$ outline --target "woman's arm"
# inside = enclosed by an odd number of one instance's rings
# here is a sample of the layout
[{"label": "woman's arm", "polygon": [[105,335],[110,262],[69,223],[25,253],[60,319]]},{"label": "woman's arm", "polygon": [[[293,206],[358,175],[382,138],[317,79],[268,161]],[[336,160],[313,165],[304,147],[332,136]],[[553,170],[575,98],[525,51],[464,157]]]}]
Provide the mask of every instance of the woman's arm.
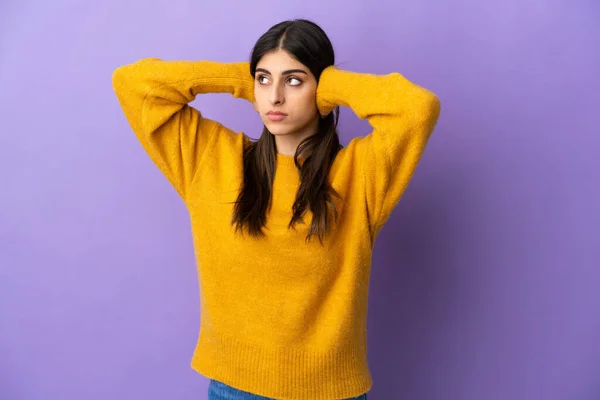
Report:
[{"label": "woman's arm", "polygon": [[231,93],[234,97],[254,101],[254,85],[248,62],[230,63],[221,63],[210,61],[165,61],[155,58],[146,58],[129,65],[119,67],[114,71],[112,79],[114,89],[125,114],[134,132],[151,158],[184,199],[187,189],[192,181],[210,137],[221,127],[219,123],[203,117],[199,111],[188,105],[198,94],[209,93]]},{"label": "woman's arm", "polygon": [[438,119],[440,112],[440,102],[435,94],[411,82],[398,73],[379,75],[359,73],[342,70],[333,65],[323,70],[317,90],[317,104],[321,114],[326,115],[339,105],[350,107],[360,119],[367,119],[373,128],[373,132],[365,137],[356,138],[349,148],[356,152],[364,175],[366,196],[370,223],[375,234],[384,224],[406,188]]}]

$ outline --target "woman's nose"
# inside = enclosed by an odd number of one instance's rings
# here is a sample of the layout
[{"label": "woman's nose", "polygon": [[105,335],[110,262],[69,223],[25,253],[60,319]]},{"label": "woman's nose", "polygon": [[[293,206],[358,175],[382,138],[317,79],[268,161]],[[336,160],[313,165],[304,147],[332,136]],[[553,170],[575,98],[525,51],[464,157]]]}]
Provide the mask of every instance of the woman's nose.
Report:
[{"label": "woman's nose", "polygon": [[276,104],[283,104],[284,100],[284,97],[281,89],[275,85],[273,85],[272,88],[270,95],[270,100],[271,104],[275,105]]}]

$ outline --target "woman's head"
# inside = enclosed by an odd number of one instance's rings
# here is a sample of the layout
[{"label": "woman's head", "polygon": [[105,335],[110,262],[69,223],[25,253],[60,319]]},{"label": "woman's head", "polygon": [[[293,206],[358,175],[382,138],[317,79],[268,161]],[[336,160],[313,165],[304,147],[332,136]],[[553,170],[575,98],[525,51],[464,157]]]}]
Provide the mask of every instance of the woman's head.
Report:
[{"label": "woman's head", "polygon": [[[316,234],[321,242],[331,226],[331,217],[338,215],[331,196],[340,197],[330,185],[327,178],[334,159],[341,148],[337,131],[339,112],[338,107],[326,116],[319,116],[316,100],[317,88],[322,72],[335,61],[333,47],[324,31],[315,23],[305,20],[283,21],[272,27],[259,38],[252,51],[250,63],[250,72],[255,79],[254,106],[264,123],[263,135],[255,142],[250,142],[244,152],[244,180],[234,207],[232,222],[236,230],[247,231],[253,237],[265,236],[262,229],[265,225],[272,195],[272,189],[277,163],[277,149],[275,136],[292,136],[298,143],[294,157],[300,176],[300,181],[292,211],[289,228],[303,222],[307,210],[312,213],[307,239]],[[282,118],[269,118],[269,111],[287,114]],[[304,162],[298,162],[301,154]]]},{"label": "woman's head", "polygon": [[[259,38],[252,51],[250,63],[250,71],[255,80],[255,108],[269,132],[274,135],[299,134],[306,138],[307,132],[314,133],[318,130],[319,115],[316,104],[316,92],[320,76],[323,70],[335,62],[333,47],[325,32],[315,23],[305,20],[295,20],[278,23]],[[287,114],[279,118],[269,118],[268,113],[273,111]]]}]

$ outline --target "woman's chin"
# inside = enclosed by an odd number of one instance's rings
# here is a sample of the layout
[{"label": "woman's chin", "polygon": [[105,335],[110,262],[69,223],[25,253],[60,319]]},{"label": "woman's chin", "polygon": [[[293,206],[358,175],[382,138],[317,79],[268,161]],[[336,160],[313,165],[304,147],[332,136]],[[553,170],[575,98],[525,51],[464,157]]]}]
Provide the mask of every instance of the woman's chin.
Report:
[{"label": "woman's chin", "polygon": [[282,125],[272,124],[268,124],[270,125],[266,125],[266,126],[270,133],[277,136],[289,134],[291,130],[287,127]]}]

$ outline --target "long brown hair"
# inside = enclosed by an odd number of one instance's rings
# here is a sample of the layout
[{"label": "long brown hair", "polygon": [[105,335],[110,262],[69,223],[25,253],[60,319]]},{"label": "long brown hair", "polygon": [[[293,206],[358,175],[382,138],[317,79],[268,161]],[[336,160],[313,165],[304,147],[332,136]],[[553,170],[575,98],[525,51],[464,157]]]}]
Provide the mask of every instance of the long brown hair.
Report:
[{"label": "long brown hair", "polygon": [[[308,209],[314,214],[305,241],[310,241],[311,236],[317,235],[322,245],[325,234],[330,231],[332,223],[337,219],[337,212],[332,196],[341,198],[328,182],[327,178],[335,157],[341,148],[337,128],[340,109],[336,107],[328,116],[319,119],[318,131],[300,143],[294,155],[294,162],[300,173],[300,183],[292,209],[293,214],[287,228],[294,228],[297,223],[304,223],[303,217]],[[276,167],[277,153],[274,136],[264,127],[260,138],[246,146],[243,154],[244,180],[234,207],[232,222],[236,232],[245,230],[253,237],[264,237],[263,229],[266,225],[267,213],[271,206],[272,190]],[[302,19],[290,20],[275,25],[259,38],[252,51],[250,63],[250,72],[255,78],[256,67],[260,59],[268,52],[283,49],[311,70],[318,83],[322,70],[335,63],[333,46],[324,31],[313,22]],[[303,162],[298,161],[302,154]]]}]

